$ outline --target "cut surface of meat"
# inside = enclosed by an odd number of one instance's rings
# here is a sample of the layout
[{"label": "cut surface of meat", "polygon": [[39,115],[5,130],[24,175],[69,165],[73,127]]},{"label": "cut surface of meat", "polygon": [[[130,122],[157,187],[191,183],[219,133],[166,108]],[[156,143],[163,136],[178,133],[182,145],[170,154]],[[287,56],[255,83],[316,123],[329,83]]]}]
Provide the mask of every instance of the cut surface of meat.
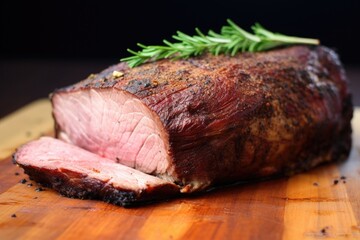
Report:
[{"label": "cut surface of meat", "polygon": [[[138,99],[123,91],[119,92],[117,89],[101,90],[97,91],[90,89],[69,95],[57,94],[53,96],[53,101],[60,110],[54,112],[54,116],[58,121],[58,125],[64,127],[59,135],[59,138],[114,161],[139,170],[146,173],[156,173],[160,175],[166,172],[170,167],[168,153],[169,149],[168,142],[168,135],[164,130],[159,118],[151,111]],[[80,124],[66,124],[71,122]]]},{"label": "cut surface of meat", "polygon": [[[69,172],[64,178],[69,183],[79,182],[83,173],[101,183],[109,178],[113,189],[134,194],[133,202],[146,198],[161,198],[154,195],[154,191],[163,196],[180,192],[189,193],[206,189],[212,186],[244,180],[256,179],[278,175],[289,175],[306,170],[326,162],[343,160],[347,158],[351,148],[351,121],[353,109],[352,100],[344,70],[336,53],[327,47],[294,46],[260,53],[242,53],[232,57],[224,55],[217,56],[207,55],[177,61],[163,60],[145,64],[130,70],[125,63],[115,65],[78,83],[55,91],[51,96],[57,137],[66,142],[67,146],[75,145],[77,150],[92,156],[93,162],[76,157],[74,162],[71,157],[57,159],[54,163]],[[39,148],[31,143],[16,153],[16,157],[24,155],[26,148],[35,152],[26,159],[32,163],[27,165],[17,160],[29,175],[35,178],[45,172],[47,184],[64,193],[52,176],[62,173],[47,157],[46,153],[31,149]],[[82,192],[74,184],[65,191]],[[45,156],[48,165],[43,168],[40,156]],[[100,189],[86,184],[81,180],[95,194]],[[92,171],[101,165],[103,175]]]},{"label": "cut surface of meat", "polygon": [[40,182],[57,190],[65,196],[84,198],[96,198],[122,205],[127,205],[136,202],[157,199],[165,193],[167,197],[175,194],[179,192],[179,188],[174,184],[123,165],[115,163],[112,160],[106,159],[78,147],[50,137],[43,137],[38,140],[29,143],[21,147],[14,156],[15,163],[20,165],[31,177]]}]

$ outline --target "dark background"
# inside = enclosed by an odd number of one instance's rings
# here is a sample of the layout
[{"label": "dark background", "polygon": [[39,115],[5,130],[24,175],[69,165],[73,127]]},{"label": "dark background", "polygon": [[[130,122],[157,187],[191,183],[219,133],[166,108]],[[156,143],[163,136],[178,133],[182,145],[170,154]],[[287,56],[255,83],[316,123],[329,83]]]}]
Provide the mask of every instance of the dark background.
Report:
[{"label": "dark background", "polygon": [[68,4],[63,1],[55,3],[51,1],[39,4],[32,1],[1,1],[0,6],[0,117],[37,98],[46,97],[53,89],[79,81],[91,73],[99,71],[107,66],[118,62],[120,58],[127,56],[126,48],[136,49],[136,43],[153,44],[160,44],[163,39],[170,39],[177,29],[193,35],[195,26],[206,32],[210,28],[218,32],[226,22],[226,18],[230,18],[247,30],[254,22],[259,22],[272,31],[304,37],[319,38],[323,44],[336,50],[345,66],[353,89],[355,103],[360,106],[360,99],[357,93],[360,89],[360,62],[359,58],[360,4],[356,0],[328,1],[218,1],[168,1],[119,1],[115,2],[103,1],[95,3],[74,1]]}]

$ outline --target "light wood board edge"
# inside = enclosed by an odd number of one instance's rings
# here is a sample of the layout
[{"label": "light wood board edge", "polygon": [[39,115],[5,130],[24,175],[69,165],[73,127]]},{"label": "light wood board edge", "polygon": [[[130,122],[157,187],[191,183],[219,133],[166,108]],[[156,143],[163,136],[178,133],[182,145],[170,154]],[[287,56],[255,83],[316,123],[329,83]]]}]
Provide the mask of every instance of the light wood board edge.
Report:
[{"label": "light wood board edge", "polygon": [[38,138],[43,134],[51,132],[54,127],[54,124],[51,113],[51,105],[49,99],[41,99],[33,102],[5,117],[0,120],[0,161],[11,155],[15,150],[15,148],[31,140]]}]

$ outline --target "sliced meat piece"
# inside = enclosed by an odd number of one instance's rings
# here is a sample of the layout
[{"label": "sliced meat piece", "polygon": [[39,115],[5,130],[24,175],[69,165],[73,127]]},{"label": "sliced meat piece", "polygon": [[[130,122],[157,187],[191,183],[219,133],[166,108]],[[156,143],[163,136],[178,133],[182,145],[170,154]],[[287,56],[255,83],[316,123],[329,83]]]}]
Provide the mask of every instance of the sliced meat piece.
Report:
[{"label": "sliced meat piece", "polygon": [[53,188],[62,194],[69,197],[99,199],[119,205],[125,206],[130,204],[170,197],[179,193],[179,187],[172,183],[117,163],[111,160],[104,158],[75,146],[53,138],[47,137],[43,137],[38,140],[33,141],[21,147],[14,155],[14,162],[24,168],[25,172],[30,175],[32,179]]},{"label": "sliced meat piece", "polygon": [[66,141],[109,159],[177,183],[182,187],[182,192],[202,190],[212,185],[246,179],[267,177],[279,174],[290,174],[308,169],[324,162],[346,159],[351,147],[351,134],[352,102],[344,71],[335,52],[325,47],[294,46],[260,53],[243,53],[232,57],[223,55],[219,56],[206,55],[199,57],[175,61],[164,60],[147,64],[131,69],[122,63],[111,67],[77,84],[58,90],[52,95],[53,113],[56,122],[57,136]]}]

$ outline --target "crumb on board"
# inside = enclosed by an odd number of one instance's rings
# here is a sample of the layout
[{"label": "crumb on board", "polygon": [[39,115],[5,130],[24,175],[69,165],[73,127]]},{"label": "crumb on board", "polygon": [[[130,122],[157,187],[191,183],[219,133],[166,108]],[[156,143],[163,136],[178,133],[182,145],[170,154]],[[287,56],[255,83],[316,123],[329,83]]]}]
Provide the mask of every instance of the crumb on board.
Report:
[{"label": "crumb on board", "polygon": [[313,186],[319,186],[319,185],[316,181],[315,183],[314,181]]},{"label": "crumb on board", "polygon": [[341,176],[340,179],[334,179],[333,181],[333,185],[336,185],[341,182],[344,184],[346,183],[346,177],[345,176]]},{"label": "crumb on board", "polygon": [[15,174],[16,176],[21,175],[17,172],[15,172]]},{"label": "crumb on board", "polygon": [[323,228],[322,228],[320,232],[321,232],[322,235],[327,235],[327,230],[330,228],[327,226]]},{"label": "crumb on board", "polygon": [[11,216],[12,218],[16,218],[17,217],[16,214],[12,214]]},{"label": "crumb on board", "polygon": [[40,192],[46,190],[44,188],[40,187],[39,187],[35,189],[36,192]]},{"label": "crumb on board", "polygon": [[28,181],[25,179],[24,179],[20,180],[21,185],[22,184],[24,184]]}]

